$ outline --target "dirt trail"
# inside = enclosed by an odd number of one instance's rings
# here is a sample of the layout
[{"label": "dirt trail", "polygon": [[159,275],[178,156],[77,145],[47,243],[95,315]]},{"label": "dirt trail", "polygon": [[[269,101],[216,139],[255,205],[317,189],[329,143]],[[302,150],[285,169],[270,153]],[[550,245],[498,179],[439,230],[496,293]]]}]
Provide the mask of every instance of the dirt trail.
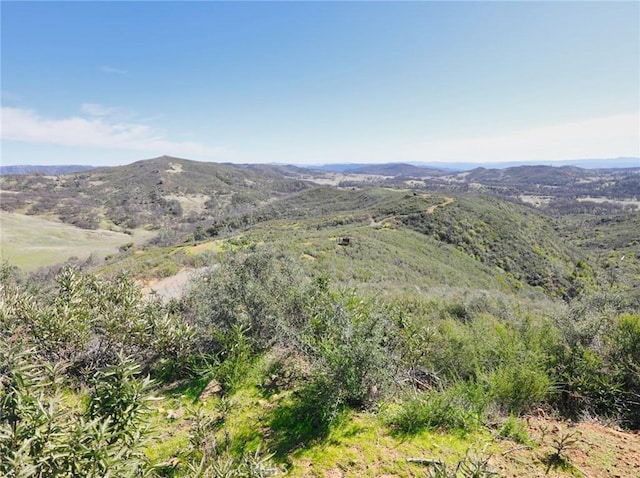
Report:
[{"label": "dirt trail", "polygon": [[453,198],[449,197],[445,197],[443,202],[440,204],[429,206],[426,211],[427,213],[432,214],[437,208],[446,206],[454,202],[456,200]]},{"label": "dirt trail", "polygon": [[[442,203],[430,206],[424,211],[429,214],[433,214],[437,208],[446,206],[452,204],[456,199],[449,197],[444,197]],[[383,225],[388,221],[396,218],[403,217],[409,215],[391,215],[384,218],[379,221],[375,221],[372,217],[370,222],[370,226],[375,227],[379,227]],[[425,193],[420,195],[420,197],[425,198],[431,198],[431,194]]]}]

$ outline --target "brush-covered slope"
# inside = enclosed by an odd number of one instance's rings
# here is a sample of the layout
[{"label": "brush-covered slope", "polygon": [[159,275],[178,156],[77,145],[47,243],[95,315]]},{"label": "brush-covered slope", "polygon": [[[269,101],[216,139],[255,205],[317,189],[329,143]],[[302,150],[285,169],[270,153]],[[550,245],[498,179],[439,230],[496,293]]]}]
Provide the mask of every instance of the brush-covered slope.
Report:
[{"label": "brush-covered slope", "polygon": [[[424,234],[423,240],[452,246],[474,260],[519,283],[542,287],[546,291],[562,297],[573,296],[593,282],[593,270],[588,265],[585,255],[557,232],[558,226],[554,219],[530,208],[498,198],[481,196],[446,197],[405,191],[376,188],[359,190],[324,188],[316,188],[262,207],[250,213],[232,217],[213,225],[209,231],[214,235],[223,231],[246,231],[258,224],[277,219],[304,221],[302,228],[320,230],[339,226],[333,235],[355,235],[361,226],[377,229],[392,229],[409,237],[408,231]],[[286,227],[280,224],[274,230]],[[471,270],[465,266],[462,271]]]},{"label": "brush-covered slope", "polygon": [[492,169],[478,168],[468,172],[465,176],[468,181],[479,182],[485,184],[517,185],[526,184],[537,184],[551,186],[560,186],[579,179],[588,177],[588,171],[577,167],[570,166],[556,167],[541,165],[534,166],[522,166],[503,169]]},{"label": "brush-covered slope", "polygon": [[186,238],[202,245],[179,247],[199,250],[218,249],[226,244],[273,244],[306,259],[309,269],[324,271],[344,285],[372,289],[378,292],[419,291],[431,288],[450,287],[507,290],[514,291],[522,287],[536,287],[553,296],[569,298],[595,286],[597,269],[589,260],[588,253],[574,246],[569,238],[558,233],[557,221],[536,210],[503,199],[478,196],[447,197],[409,191],[375,188],[357,190],[319,187],[294,194],[241,214],[232,214],[218,220],[201,222],[195,234]]},{"label": "brush-covered slope", "polygon": [[222,227],[227,230],[234,230],[273,219],[301,219],[316,220],[313,227],[320,227],[324,224],[337,224],[378,221],[393,216],[423,211],[440,203],[442,199],[426,193],[414,193],[403,190],[395,190],[382,188],[344,189],[322,186],[309,189],[263,205],[255,210],[225,218],[217,223],[217,227]]},{"label": "brush-covered slope", "polygon": [[1,177],[2,209],[30,214],[57,216],[60,220],[86,228],[111,227],[133,228],[141,226],[151,227],[195,221],[202,217],[216,217],[227,212],[250,208],[261,202],[307,188],[307,183],[284,176],[282,168],[270,167],[253,168],[248,166],[199,162],[164,156],[127,165],[53,177],[40,175]]},{"label": "brush-covered slope", "polygon": [[412,229],[456,247],[485,264],[495,267],[516,279],[532,286],[540,286],[552,294],[570,298],[593,282],[593,269],[587,265],[585,254],[556,232],[558,225],[550,218],[530,208],[497,198],[484,196],[461,196],[446,207],[438,208],[431,214],[422,212],[405,216],[401,219],[402,223]]}]

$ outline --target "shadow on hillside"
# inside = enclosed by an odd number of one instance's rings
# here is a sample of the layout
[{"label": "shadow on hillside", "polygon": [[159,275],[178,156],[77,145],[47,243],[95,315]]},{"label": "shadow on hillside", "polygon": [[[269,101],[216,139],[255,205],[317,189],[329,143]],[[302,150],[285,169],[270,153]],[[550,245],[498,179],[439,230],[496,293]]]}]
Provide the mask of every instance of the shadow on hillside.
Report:
[{"label": "shadow on hillside", "polygon": [[333,426],[337,425],[343,410],[340,403],[330,389],[320,382],[314,382],[297,391],[279,407],[273,411],[269,424],[270,432],[267,440],[269,444],[268,448],[274,452],[276,459],[286,461],[289,454],[296,450],[308,448],[327,437]]}]

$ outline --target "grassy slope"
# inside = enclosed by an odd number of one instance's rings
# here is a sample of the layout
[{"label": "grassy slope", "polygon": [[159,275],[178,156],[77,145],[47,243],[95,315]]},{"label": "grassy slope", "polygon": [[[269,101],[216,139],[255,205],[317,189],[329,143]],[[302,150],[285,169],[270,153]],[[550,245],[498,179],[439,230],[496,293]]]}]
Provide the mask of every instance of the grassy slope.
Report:
[{"label": "grassy slope", "polygon": [[[269,222],[254,229],[244,236],[248,242],[260,241],[291,250],[305,261],[310,271],[327,273],[334,281],[346,287],[356,287],[384,294],[398,292],[420,294],[432,289],[442,290],[446,288],[509,290],[508,277],[480,263],[461,251],[405,228],[377,227],[366,225],[341,225],[318,230],[307,228],[298,223]],[[338,237],[350,237],[350,246],[338,245]]]},{"label": "grassy slope", "polygon": [[107,254],[117,252],[118,246],[132,241],[132,236],[126,234],[109,231],[97,230],[86,230],[58,222],[52,221],[39,217],[10,213],[0,212],[2,259],[25,270],[32,270],[64,261],[71,257],[84,259],[93,254],[103,257]]}]

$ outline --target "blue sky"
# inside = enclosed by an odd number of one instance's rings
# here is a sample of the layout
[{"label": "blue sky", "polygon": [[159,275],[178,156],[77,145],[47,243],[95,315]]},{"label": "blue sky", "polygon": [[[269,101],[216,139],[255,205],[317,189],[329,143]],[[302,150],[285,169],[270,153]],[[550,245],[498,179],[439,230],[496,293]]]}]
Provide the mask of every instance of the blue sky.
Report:
[{"label": "blue sky", "polygon": [[166,154],[192,159],[225,162],[277,162],[302,164],[404,161],[446,162],[543,161],[640,155],[640,2],[41,2],[1,2],[2,164],[121,164]]}]

